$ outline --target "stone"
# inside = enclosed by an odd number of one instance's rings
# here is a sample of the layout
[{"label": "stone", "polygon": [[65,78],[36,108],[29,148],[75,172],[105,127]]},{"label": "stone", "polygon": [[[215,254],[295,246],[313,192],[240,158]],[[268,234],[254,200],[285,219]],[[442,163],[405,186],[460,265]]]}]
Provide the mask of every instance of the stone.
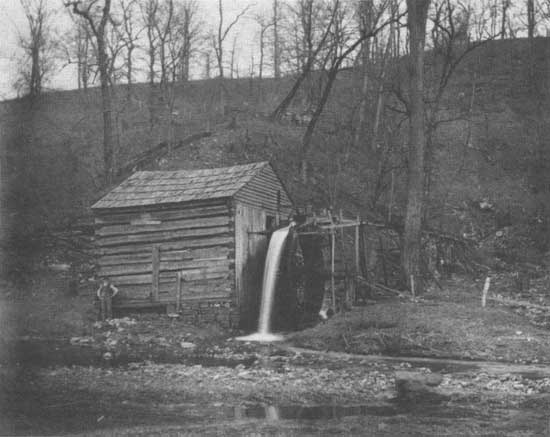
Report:
[{"label": "stone", "polygon": [[180,346],[184,349],[191,349],[196,347],[195,343],[183,341],[181,343],[180,341]]},{"label": "stone", "polygon": [[109,361],[113,359],[113,354],[109,352],[105,352],[102,357],[104,361]]},{"label": "stone", "polygon": [[442,375],[435,373],[426,374],[412,371],[397,371],[395,374],[395,382],[397,391],[399,397],[408,399],[420,397],[425,397],[431,395],[436,395],[435,387],[439,386],[443,381]]}]

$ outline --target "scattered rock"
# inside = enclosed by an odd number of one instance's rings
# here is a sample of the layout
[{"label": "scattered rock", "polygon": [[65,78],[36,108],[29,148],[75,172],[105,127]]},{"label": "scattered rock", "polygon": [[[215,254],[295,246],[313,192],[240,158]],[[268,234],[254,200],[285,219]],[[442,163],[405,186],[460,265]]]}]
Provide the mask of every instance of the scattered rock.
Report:
[{"label": "scattered rock", "polygon": [[443,382],[443,378],[440,374],[434,373],[424,374],[424,373],[409,371],[397,371],[395,374],[395,381],[396,387],[399,397],[407,399],[422,397],[425,397],[430,394],[436,394],[434,388],[438,386]]},{"label": "scattered rock", "polygon": [[181,343],[180,341],[180,346],[184,349],[192,349],[196,347],[196,345],[195,344],[190,342],[182,341]]},{"label": "scattered rock", "polygon": [[92,343],[93,342],[93,338],[91,337],[72,337],[70,340],[70,344],[73,345],[88,345]]},{"label": "scattered rock", "polygon": [[112,360],[113,358],[113,354],[110,352],[105,352],[102,356],[103,360],[108,361]]},{"label": "scattered rock", "polygon": [[118,340],[111,338],[110,338],[105,341],[105,345],[110,348],[114,348],[118,343]]},{"label": "scattered rock", "polygon": [[168,340],[164,337],[159,337],[155,339],[155,342],[160,346],[166,347],[170,346],[170,344]]},{"label": "scattered rock", "polygon": [[51,270],[59,272],[65,272],[70,270],[71,266],[70,264],[66,263],[52,263],[47,266],[51,269]]}]

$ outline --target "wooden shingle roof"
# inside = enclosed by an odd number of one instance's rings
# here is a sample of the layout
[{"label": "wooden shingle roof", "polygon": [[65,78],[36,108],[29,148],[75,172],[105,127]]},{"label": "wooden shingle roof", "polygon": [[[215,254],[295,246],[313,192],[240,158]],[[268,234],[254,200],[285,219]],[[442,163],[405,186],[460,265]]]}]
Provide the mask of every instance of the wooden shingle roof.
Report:
[{"label": "wooden shingle roof", "polygon": [[270,165],[267,161],[221,168],[196,170],[168,171],[141,171],[135,173],[107,194],[93,205],[92,209],[102,209],[144,206],[232,197],[265,167]]}]

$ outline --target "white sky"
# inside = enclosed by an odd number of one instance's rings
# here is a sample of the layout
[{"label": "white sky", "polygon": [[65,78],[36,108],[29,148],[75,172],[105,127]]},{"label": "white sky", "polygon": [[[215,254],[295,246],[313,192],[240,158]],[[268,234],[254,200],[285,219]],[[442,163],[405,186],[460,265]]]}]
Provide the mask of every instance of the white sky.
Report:
[{"label": "white sky", "polygon": [[[17,97],[13,85],[17,78],[17,60],[21,53],[18,43],[19,35],[26,33],[28,28],[20,0],[0,0],[0,100]],[[257,24],[252,20],[253,15],[261,11],[269,11],[272,0],[223,0],[224,10],[224,23],[230,23],[234,15],[250,4],[251,8],[247,14],[248,18],[242,20],[235,26],[226,42],[225,51],[228,57],[234,35],[238,35],[239,62],[241,74],[248,72],[252,48],[256,43]],[[56,72],[48,86],[55,89],[70,89],[76,87],[76,81],[75,72],[70,66],[60,71]],[[197,0],[203,19],[208,27],[217,25],[217,0]],[[56,28],[61,34],[68,29],[70,22],[63,7],[63,0],[46,0],[48,6],[59,11],[56,16]]]}]

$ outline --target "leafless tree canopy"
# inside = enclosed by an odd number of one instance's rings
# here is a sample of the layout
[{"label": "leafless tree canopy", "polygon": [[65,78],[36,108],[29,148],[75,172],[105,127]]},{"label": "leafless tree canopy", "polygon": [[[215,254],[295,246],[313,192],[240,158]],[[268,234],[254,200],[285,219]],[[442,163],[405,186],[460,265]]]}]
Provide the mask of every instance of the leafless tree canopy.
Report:
[{"label": "leafless tree canopy", "polygon": [[21,62],[19,77],[15,86],[18,90],[23,92],[33,98],[37,97],[42,93],[44,84],[49,75],[53,73],[56,62],[57,39],[53,30],[53,11],[49,9],[45,0],[19,0],[24,11],[28,27],[27,31],[21,31],[19,38],[19,45],[23,50],[24,56]]}]

